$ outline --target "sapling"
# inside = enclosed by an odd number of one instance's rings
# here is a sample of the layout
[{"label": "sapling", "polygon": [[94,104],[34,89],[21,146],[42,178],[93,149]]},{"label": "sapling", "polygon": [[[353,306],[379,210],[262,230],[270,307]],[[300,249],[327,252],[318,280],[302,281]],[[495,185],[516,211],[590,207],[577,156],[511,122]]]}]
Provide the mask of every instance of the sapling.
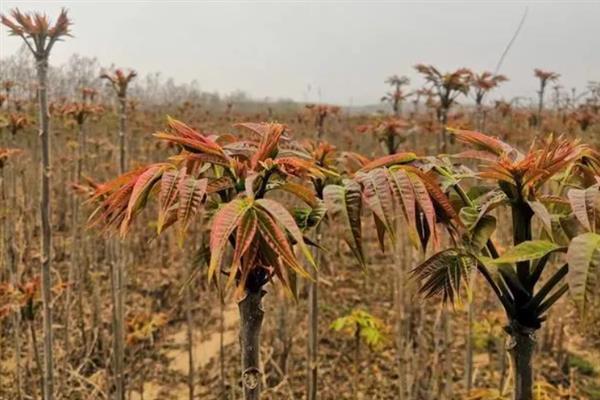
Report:
[{"label": "sapling", "polygon": [[364,310],[360,309],[354,309],[348,314],[338,318],[331,323],[330,328],[334,331],[344,333],[354,338],[354,363],[358,366],[360,350],[360,345],[362,341],[371,348],[376,349],[380,348],[386,341],[386,327],[383,321]]},{"label": "sapling", "polygon": [[[470,79],[470,85],[473,89],[473,93],[476,105],[476,121],[477,130],[481,131],[484,127],[486,114],[483,102],[486,95],[501,83],[508,80],[504,75],[496,75],[487,71],[478,74],[474,72]],[[473,367],[472,331],[473,311],[473,304],[469,301],[468,308],[468,312],[467,347],[467,364],[465,370],[467,391],[469,391],[472,385]]]},{"label": "sapling", "polygon": [[[114,354],[115,379],[117,400],[124,400],[125,396],[124,355],[124,341],[125,295],[124,291],[125,281],[125,265],[124,254],[121,253],[115,263],[111,263],[111,288],[113,296],[113,320],[114,342],[113,340]],[[118,138],[119,136],[119,170],[120,174],[124,174],[127,169],[127,137],[126,133],[127,111],[127,93],[130,82],[137,76],[136,72],[131,70],[127,73],[120,69],[116,69],[113,73],[104,73],[99,77],[108,81],[117,96],[119,107],[118,115],[119,119]],[[116,250],[123,253],[121,247]]]},{"label": "sapling", "polygon": [[[297,219],[301,221],[300,225],[305,231],[314,230],[314,237],[317,244],[322,243],[322,232],[323,226],[320,222],[326,209],[322,205],[324,187],[341,179],[338,169],[337,154],[335,147],[324,141],[309,141],[305,142],[303,146],[310,155],[316,166],[327,172],[324,176],[317,176],[310,178],[317,201],[311,204],[306,208],[296,209]],[[308,338],[307,355],[308,361],[307,400],[316,400],[318,391],[318,323],[319,309],[318,305],[319,291],[319,270],[315,267],[312,272],[313,278],[309,283],[308,308]],[[317,267],[321,267],[322,255],[320,248],[314,247],[314,257]]]},{"label": "sapling", "polygon": [[15,112],[9,114],[5,126],[11,134],[13,141],[17,135],[19,131],[21,131],[31,124],[31,122],[27,115]]},{"label": "sapling", "polygon": [[12,148],[0,148],[0,169],[4,168],[9,159],[21,154],[22,151],[20,149]]},{"label": "sapling", "polygon": [[126,72],[121,69],[117,69],[112,73],[105,73],[101,74],[100,78],[107,80],[117,96],[119,107],[119,129],[118,133],[119,139],[119,165],[121,174],[127,170],[127,161],[126,157],[127,149],[127,137],[126,133],[127,113],[127,96],[130,83],[138,74],[132,70]]},{"label": "sapling", "polygon": [[7,108],[10,109],[11,91],[12,93],[13,86],[14,88],[16,84],[14,81],[10,80],[6,80],[2,82],[2,90],[3,88],[5,94],[3,95],[2,95],[6,104]]},{"label": "sapling", "polygon": [[437,101],[436,113],[438,121],[441,126],[440,136],[437,140],[437,150],[443,153],[448,152],[447,133],[446,128],[449,110],[456,102],[456,100],[461,94],[466,96],[469,91],[469,84],[472,72],[464,67],[451,72],[443,73],[431,65],[419,64],[414,67],[418,72],[422,74],[427,83],[433,91]]},{"label": "sapling", "polygon": [[387,118],[379,119],[371,123],[358,126],[357,130],[362,133],[368,133],[374,136],[381,146],[386,154],[390,155],[398,152],[400,144],[404,143],[410,134],[409,129],[413,126],[407,121],[401,118],[389,117]]},{"label": "sapling", "polygon": [[[84,102],[78,103],[77,102],[64,105],[61,110],[62,115],[76,124],[77,134],[77,147],[76,164],[74,176],[76,184],[81,184],[82,176],[87,157],[85,125],[88,119],[99,114],[103,111],[102,107],[86,103],[87,95],[84,93]],[[84,347],[87,347],[86,337],[84,328],[83,313],[83,295],[84,277],[81,259],[82,239],[82,230],[79,211],[80,205],[76,196],[74,200],[73,215],[73,240],[74,246],[71,252],[71,260],[68,273],[68,281],[73,283],[75,271],[79,271],[79,278],[78,287],[79,291],[80,325]],[[72,285],[68,285],[66,293],[65,329],[65,350],[66,354],[70,354],[70,334]]]},{"label": "sapling", "polygon": [[[264,285],[277,278],[287,293],[294,295],[291,272],[311,280],[310,275],[299,262],[293,250],[294,244],[313,267],[313,258],[295,219],[281,202],[266,196],[272,191],[278,189],[287,191],[308,204],[316,204],[316,197],[311,188],[302,184],[308,177],[323,176],[323,171],[287,137],[287,127],[279,124],[242,123],[237,126],[247,130],[252,136],[250,140],[238,140],[233,135],[209,136],[178,121],[169,118],[168,129],[154,135],[159,139],[180,147],[180,153],[166,162],[147,165],[126,173],[99,187],[94,197],[100,204],[91,217],[91,224],[119,231],[121,235],[127,234],[129,227],[154,192],[158,192],[158,217],[156,225],[158,234],[177,222],[180,242],[186,241],[186,232],[195,217],[203,211],[209,215],[210,233],[210,260],[206,277],[223,290],[236,286],[233,294],[238,303],[240,315],[240,340],[242,356],[241,377],[244,399],[253,400],[260,398],[262,377],[260,354],[260,336],[264,312],[261,301],[265,294]],[[223,265],[228,246],[232,247],[231,263]],[[222,282],[221,275],[226,275],[226,282]]]},{"label": "sapling", "polygon": [[[456,157],[475,159],[481,163],[480,173],[470,176],[492,184],[470,192],[463,190],[460,180],[470,175],[458,174],[451,163],[434,165],[434,170],[461,202],[460,219],[469,230],[461,233],[451,229],[452,245],[434,255],[414,269],[414,274],[421,282],[421,291],[426,297],[439,296],[446,302],[453,302],[464,292],[470,296],[473,274],[478,272],[492,290],[506,314],[508,323],[505,329],[508,335],[507,347],[513,368],[513,399],[518,400],[531,400],[533,396],[533,356],[535,348],[535,334],[547,317],[546,312],[568,291],[581,309],[585,308],[595,284],[589,272],[597,268],[600,258],[600,236],[596,231],[598,202],[584,200],[600,196],[600,191],[596,180],[600,173],[600,159],[596,151],[575,141],[551,136],[533,143],[530,149],[524,153],[504,142],[477,132],[465,131],[453,131],[456,138],[474,148],[455,155]],[[499,207],[508,207],[512,216],[513,246],[501,253],[491,239],[498,223],[490,211]],[[532,222],[534,217],[540,220],[543,229],[539,239],[535,239]],[[552,268],[553,260],[563,258],[557,269]],[[581,187],[567,192],[569,186]],[[552,189],[551,194],[546,195],[548,189]]]},{"label": "sapling", "polygon": [[[330,324],[330,328],[334,331],[344,333],[354,339],[354,353],[353,360],[354,372],[358,373],[360,358],[360,346],[362,341],[374,350],[379,349],[383,346],[387,339],[386,334],[386,327],[383,321],[364,310],[360,309],[353,309],[349,314],[338,318]],[[356,397],[356,383],[354,380],[352,384],[353,393],[353,397]]]},{"label": "sapling", "polygon": [[52,400],[54,393],[54,370],[52,344],[52,316],[51,273],[52,247],[51,237],[50,184],[51,173],[50,150],[50,134],[48,102],[48,67],[51,51],[56,42],[69,35],[71,22],[67,15],[67,11],[63,8],[53,25],[46,15],[39,13],[23,13],[18,9],[13,9],[9,16],[1,15],[1,22],[8,28],[11,35],[20,37],[24,42],[35,58],[37,74],[37,90],[39,109],[41,152],[41,192],[40,207],[41,229],[41,264],[44,328],[44,400]]},{"label": "sapling", "polygon": [[[339,184],[325,186],[324,197],[329,215],[343,227],[343,238],[361,264],[365,265],[365,258],[362,248],[362,229],[363,207],[368,209],[374,220],[378,239],[381,249],[385,248],[387,234],[394,252],[398,251],[399,233],[407,236],[413,246],[425,249],[429,246],[436,248],[440,243],[439,222],[444,221],[449,229],[460,230],[463,226],[449,200],[429,168],[420,168],[430,166],[430,159],[418,157],[415,153],[406,152],[389,155],[372,160],[365,160],[361,157],[348,157],[348,159],[360,163],[360,167]],[[399,384],[398,393],[401,399],[408,388],[402,372],[405,365],[400,365]],[[399,322],[403,315],[402,303],[398,301],[396,314]],[[405,351],[399,340],[398,352]],[[404,335],[403,329],[398,329],[397,336]],[[402,271],[402,266],[397,264],[398,271]]]},{"label": "sapling", "polygon": [[410,82],[409,78],[405,76],[401,76],[393,75],[385,80],[385,83],[391,86],[394,91],[386,93],[386,95],[381,98],[381,102],[388,102],[392,107],[394,117],[400,117],[402,113],[402,102],[407,99],[410,94],[402,92],[402,87],[408,85]]},{"label": "sapling", "polygon": [[542,121],[542,114],[544,106],[544,98],[546,87],[549,82],[554,82],[558,80],[560,76],[560,74],[554,72],[541,70],[542,69],[534,69],[534,75],[539,81],[539,90],[537,91],[538,97],[538,106],[536,124],[540,128]]},{"label": "sapling", "polygon": [[317,140],[321,140],[324,134],[325,122],[328,116],[334,116],[339,115],[340,111],[339,107],[330,105],[322,104],[310,104],[305,106],[308,111],[311,115],[313,119],[313,123],[316,130],[315,135]]},{"label": "sapling", "polygon": [[488,93],[499,85],[499,84],[508,80],[504,75],[496,75],[487,71],[477,74],[472,74],[470,81],[470,85],[473,89],[477,112],[477,130],[483,130],[485,121],[485,114],[483,102],[485,97]]},{"label": "sapling", "polygon": [[[5,317],[14,316],[18,316],[19,321],[23,320],[27,323],[29,330],[29,338],[34,355],[34,361],[40,375],[40,383],[39,388],[43,396],[45,396],[45,385],[44,368],[42,364],[42,360],[39,354],[35,324],[35,318],[42,304],[43,300],[41,293],[41,280],[39,275],[36,275],[22,283],[0,283],[0,321]],[[60,295],[66,286],[63,282],[59,282],[51,288],[52,293],[56,296]]]}]

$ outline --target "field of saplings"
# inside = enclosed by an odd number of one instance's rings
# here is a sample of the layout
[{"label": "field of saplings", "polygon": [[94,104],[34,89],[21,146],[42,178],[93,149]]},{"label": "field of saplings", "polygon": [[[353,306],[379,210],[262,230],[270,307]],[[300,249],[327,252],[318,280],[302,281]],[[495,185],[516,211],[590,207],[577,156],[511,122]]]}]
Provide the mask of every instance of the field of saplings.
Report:
[{"label": "field of saplings", "polygon": [[511,77],[467,68],[448,70],[427,64],[412,65],[421,78],[416,83],[401,75],[381,78],[382,97],[376,109],[283,101],[255,101],[241,95],[221,96],[200,91],[196,86],[136,73],[135,66],[102,66],[98,60],[75,55],[65,64],[53,64],[53,47],[67,47],[77,27],[66,12],[49,16],[15,10],[1,17],[6,40],[23,42],[21,50],[0,58],[0,399],[232,400],[281,399],[356,399],[575,400],[600,398],[600,82],[570,91],[560,87],[561,73],[536,68],[530,75],[539,88],[528,101],[498,98],[494,91]]}]

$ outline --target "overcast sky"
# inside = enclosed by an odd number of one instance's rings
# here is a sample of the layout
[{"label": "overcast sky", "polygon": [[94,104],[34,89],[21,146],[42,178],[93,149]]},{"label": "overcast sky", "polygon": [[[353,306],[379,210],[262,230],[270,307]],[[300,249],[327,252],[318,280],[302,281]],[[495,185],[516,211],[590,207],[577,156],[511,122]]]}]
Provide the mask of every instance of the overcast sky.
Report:
[{"label": "overcast sky", "polygon": [[[240,89],[257,98],[286,98],[354,105],[376,103],[386,89],[383,80],[391,74],[409,75],[416,86],[422,83],[411,67],[418,62],[431,63],[445,70],[464,66],[479,70],[493,70],[503,50],[513,34],[526,7],[530,9],[525,24],[500,71],[511,79],[493,97],[522,95],[534,96],[537,86],[531,71],[537,67],[562,73],[561,83],[567,88],[576,87],[583,90],[587,81],[600,79],[600,2],[470,2],[318,2],[314,1],[284,2],[116,1],[20,1],[0,0],[0,10],[4,13],[16,5],[23,10],[42,10],[54,17],[62,6],[68,7],[73,22],[74,37],[56,45],[51,63],[61,63],[74,53],[97,57],[102,64],[135,68],[141,73],[158,72],[179,82],[197,80],[203,90],[227,93]],[[12,54],[20,45],[20,40],[1,31],[0,55]]]}]

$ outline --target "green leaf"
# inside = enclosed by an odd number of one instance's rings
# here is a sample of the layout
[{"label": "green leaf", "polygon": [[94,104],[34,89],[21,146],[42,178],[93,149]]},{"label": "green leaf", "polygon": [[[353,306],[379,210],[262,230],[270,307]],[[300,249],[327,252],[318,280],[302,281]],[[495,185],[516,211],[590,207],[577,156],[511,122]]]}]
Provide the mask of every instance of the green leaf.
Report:
[{"label": "green leaf", "polygon": [[298,207],[294,208],[293,213],[294,218],[299,228],[304,232],[305,232],[318,226],[322,222],[325,215],[327,211],[325,204],[322,200],[318,200],[316,205],[314,208],[308,207]]},{"label": "green leaf", "polygon": [[463,207],[460,211],[459,216],[464,225],[470,228],[475,227],[481,218],[495,208],[507,202],[507,197],[505,193],[498,189],[487,192],[474,200],[474,206],[470,207]]},{"label": "green leaf", "polygon": [[503,255],[496,259],[491,261],[492,263],[501,264],[510,264],[524,261],[533,260],[541,258],[547,254],[552,252],[561,248],[559,245],[552,242],[541,240],[532,240],[523,242],[507,250]]},{"label": "green leaf", "polygon": [[549,236],[552,241],[554,232],[552,221],[552,217],[544,204],[538,201],[529,201],[528,204],[534,213],[534,214],[542,223],[545,231]]},{"label": "green leaf", "polygon": [[366,263],[362,247],[361,220],[361,192],[359,183],[349,180],[344,180],[343,185],[329,185],[324,188],[323,194],[324,200],[328,213],[342,225],[343,237],[360,264],[364,267]]},{"label": "green leaf", "polygon": [[586,303],[591,299],[594,290],[598,284],[598,269],[600,265],[600,235],[593,233],[584,233],[574,238],[570,244],[567,253],[567,259],[569,266],[569,270],[566,277],[569,288],[570,295],[577,304],[582,312],[584,312]]},{"label": "green leaf", "polygon": [[490,239],[496,228],[496,218],[490,215],[484,215],[479,221],[471,230],[471,245],[475,251],[479,251],[484,248],[488,240]]}]

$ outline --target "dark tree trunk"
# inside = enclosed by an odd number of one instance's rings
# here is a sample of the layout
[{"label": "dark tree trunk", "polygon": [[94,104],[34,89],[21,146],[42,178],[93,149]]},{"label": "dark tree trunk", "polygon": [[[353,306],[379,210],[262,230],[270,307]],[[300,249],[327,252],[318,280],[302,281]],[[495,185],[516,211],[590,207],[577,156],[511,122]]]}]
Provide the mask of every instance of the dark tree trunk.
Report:
[{"label": "dark tree trunk", "polygon": [[506,329],[509,335],[507,346],[507,350],[509,354],[512,366],[514,386],[513,400],[533,400],[533,370],[532,361],[536,343],[535,338],[535,331],[518,325],[518,323],[514,322]]},{"label": "dark tree trunk", "polygon": [[[532,239],[532,225],[531,225],[533,214],[534,214],[529,205],[522,200],[520,200],[512,205],[513,242],[515,246],[521,243]],[[517,262],[517,274],[520,281],[527,288],[530,272],[530,262],[528,261]]]},{"label": "dark tree trunk", "polygon": [[390,155],[395,154],[396,152],[395,138],[393,134],[389,134],[387,138],[387,153]]},{"label": "dark tree trunk", "polygon": [[242,357],[242,383],[244,395],[244,400],[256,400],[260,399],[262,374],[259,361],[260,355],[260,336],[264,313],[262,306],[262,298],[266,292],[260,287],[255,290],[251,289],[247,289],[245,298],[239,302],[240,324],[240,342]]}]

